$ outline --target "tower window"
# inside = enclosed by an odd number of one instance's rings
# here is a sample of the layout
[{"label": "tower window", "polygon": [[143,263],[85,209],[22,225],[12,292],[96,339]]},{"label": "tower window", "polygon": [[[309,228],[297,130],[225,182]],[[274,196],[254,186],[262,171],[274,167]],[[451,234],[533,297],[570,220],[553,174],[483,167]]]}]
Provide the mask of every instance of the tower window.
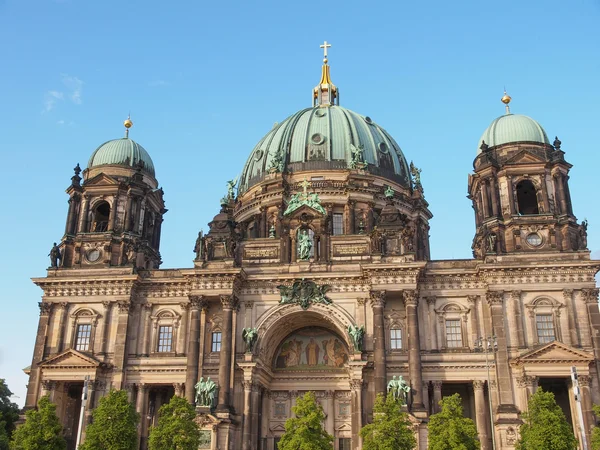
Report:
[{"label": "tower window", "polygon": [[392,350],[402,349],[402,330],[400,329],[391,329],[390,332],[390,346]]},{"label": "tower window", "polygon": [[446,329],[446,342],[447,348],[459,348],[463,346],[462,337],[461,327],[461,323],[460,319],[454,319],[445,321]]},{"label": "tower window", "polygon": [[556,339],[553,318],[553,314],[536,314],[536,325],[537,331],[538,343],[543,344],[551,342]]},{"label": "tower window", "polygon": [[158,343],[157,352],[172,352],[173,330],[173,326],[160,326],[158,336]]},{"label": "tower window", "polygon": [[351,450],[351,439],[349,438],[339,438],[339,442],[338,447],[339,450]]},{"label": "tower window", "polygon": [[214,332],[212,333],[211,352],[220,352],[221,348],[222,337],[222,333],[220,332]]},{"label": "tower window", "polygon": [[102,202],[98,204],[94,210],[94,220],[92,228],[92,232],[102,232],[107,231],[108,227],[109,220],[110,214],[110,206],[107,202]]},{"label": "tower window", "polygon": [[333,235],[342,235],[343,233],[343,214],[339,213],[334,213],[333,216]]},{"label": "tower window", "polygon": [[518,183],[516,188],[517,194],[518,207],[518,211],[520,215],[526,215],[539,214],[536,190],[533,184],[530,180],[523,180]]},{"label": "tower window", "polygon": [[76,339],[75,349],[79,351],[88,351],[90,347],[91,334],[92,324],[81,324],[77,326]]}]

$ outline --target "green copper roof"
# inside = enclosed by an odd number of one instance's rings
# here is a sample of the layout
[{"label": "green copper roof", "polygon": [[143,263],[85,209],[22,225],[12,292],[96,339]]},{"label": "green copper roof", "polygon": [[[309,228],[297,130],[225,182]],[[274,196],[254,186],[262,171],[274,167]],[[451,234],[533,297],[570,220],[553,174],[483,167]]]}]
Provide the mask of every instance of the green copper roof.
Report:
[{"label": "green copper roof", "polygon": [[[409,186],[408,164],[399,146],[391,136],[371,119],[339,106],[321,107],[317,106],[299,111],[273,127],[256,145],[245,165],[240,178],[239,189],[241,193],[260,182],[273,164],[291,171],[318,170],[328,169],[335,170],[346,169],[352,164],[352,150],[362,146],[364,162],[368,164],[368,171],[393,180],[405,186]],[[280,159],[282,164],[274,163]]]},{"label": "green copper roof", "polygon": [[519,142],[530,142],[550,144],[546,133],[539,123],[533,119],[524,115],[506,114],[495,119],[485,131],[479,141],[477,152],[481,152],[480,146],[483,140],[490,147],[508,143]]},{"label": "green copper roof", "polygon": [[91,156],[88,163],[88,168],[104,165],[120,165],[135,168],[140,160],[142,163],[142,171],[154,176],[155,172],[154,165],[150,156],[146,150],[139,144],[128,138],[122,138],[108,141],[98,147]]}]

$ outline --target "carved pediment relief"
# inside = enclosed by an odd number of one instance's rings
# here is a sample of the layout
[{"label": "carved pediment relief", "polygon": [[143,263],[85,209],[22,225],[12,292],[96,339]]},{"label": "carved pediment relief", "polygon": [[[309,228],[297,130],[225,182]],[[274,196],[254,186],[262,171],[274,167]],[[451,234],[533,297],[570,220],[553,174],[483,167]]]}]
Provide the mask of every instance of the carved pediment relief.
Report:
[{"label": "carved pediment relief", "polygon": [[105,364],[95,358],[72,349],[69,349],[59,354],[51,357],[40,363],[39,365],[45,369],[71,369],[75,368],[80,369],[95,369]]},{"label": "carved pediment relief", "polygon": [[269,428],[272,433],[281,433],[285,432],[285,428],[284,424],[281,423]]},{"label": "carved pediment relief", "polygon": [[546,162],[538,156],[526,150],[522,150],[507,160],[505,164],[541,163]]},{"label": "carved pediment relief", "polygon": [[88,180],[83,184],[87,187],[96,186],[115,186],[121,184],[117,180],[103,173],[101,173]]},{"label": "carved pediment relief", "polygon": [[352,427],[347,423],[342,423],[342,424],[336,427],[335,430],[338,431],[352,431]]},{"label": "carved pediment relief", "polygon": [[528,364],[560,363],[567,364],[588,364],[594,361],[593,355],[587,352],[568,346],[558,341],[554,341],[543,346],[525,353],[511,361],[511,365],[516,366],[520,366]]}]

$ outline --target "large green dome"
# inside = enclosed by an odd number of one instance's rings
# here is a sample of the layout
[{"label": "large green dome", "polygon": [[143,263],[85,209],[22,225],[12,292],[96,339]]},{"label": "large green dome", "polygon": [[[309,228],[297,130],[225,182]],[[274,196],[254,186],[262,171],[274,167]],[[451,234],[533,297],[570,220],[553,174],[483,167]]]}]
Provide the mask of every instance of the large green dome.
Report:
[{"label": "large green dome", "polygon": [[524,142],[530,142],[546,144],[550,144],[547,135],[545,131],[538,122],[528,116],[512,114],[506,114],[494,120],[484,132],[478,143],[477,153],[481,152],[480,146],[483,140],[490,147],[496,146],[509,143]]},{"label": "large green dome", "polygon": [[393,180],[397,183],[409,187],[410,183],[409,170],[406,160],[399,146],[391,136],[371,119],[339,106],[332,106],[327,107],[319,106],[304,109],[294,114],[275,126],[260,140],[253,150],[245,165],[240,178],[239,191],[244,192],[254,185],[260,182],[274,164],[293,172],[312,170],[333,170],[348,169],[352,160],[352,151],[362,146],[364,162],[368,165],[367,170],[372,173]]},{"label": "large green dome", "polygon": [[105,142],[96,149],[91,156],[88,163],[88,168],[106,165],[117,165],[135,168],[141,161],[143,171],[154,177],[155,171],[153,162],[147,151],[138,143],[126,137],[125,138],[112,140]]}]

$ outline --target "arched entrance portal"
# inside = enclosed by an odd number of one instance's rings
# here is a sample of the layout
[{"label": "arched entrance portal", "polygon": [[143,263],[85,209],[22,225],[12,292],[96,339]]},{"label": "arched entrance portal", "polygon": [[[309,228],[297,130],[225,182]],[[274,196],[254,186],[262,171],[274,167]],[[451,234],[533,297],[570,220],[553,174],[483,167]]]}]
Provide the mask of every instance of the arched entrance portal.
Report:
[{"label": "arched entrance portal", "polygon": [[357,432],[362,423],[360,416],[362,397],[362,369],[364,365],[359,354],[355,354],[346,330],[354,321],[344,310],[334,305],[318,305],[302,310],[298,305],[282,305],[258,321],[259,338],[255,350],[255,357],[267,367],[268,376],[264,377],[267,396],[263,397],[261,420],[259,432],[260,449],[276,450],[279,437],[284,433],[285,421],[293,415],[292,409],[297,399],[309,391],[314,391],[326,415],[324,427],[335,438],[334,449],[349,449],[358,447]]}]

